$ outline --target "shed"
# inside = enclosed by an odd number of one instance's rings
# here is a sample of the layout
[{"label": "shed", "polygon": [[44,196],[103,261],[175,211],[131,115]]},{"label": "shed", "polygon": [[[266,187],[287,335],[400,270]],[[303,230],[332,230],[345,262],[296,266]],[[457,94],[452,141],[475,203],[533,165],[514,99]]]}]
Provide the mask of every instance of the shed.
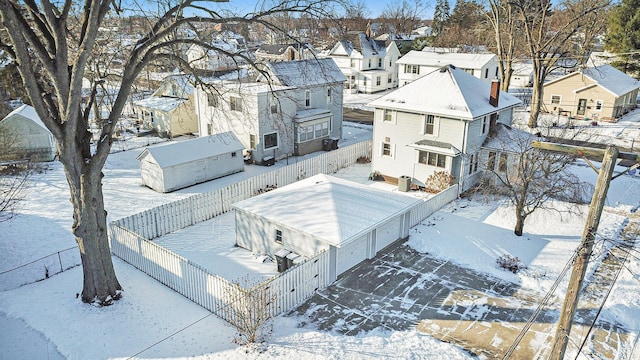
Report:
[{"label": "shed", "polygon": [[409,195],[377,189],[361,184],[323,174],[319,174],[284,187],[232,204],[236,214],[236,244],[257,253],[273,256],[283,254],[282,249],[306,257],[312,257],[323,251],[329,251],[330,258],[329,277],[334,280],[341,274],[366,259],[374,257],[379,251],[399,239],[409,237],[410,211],[422,201]]},{"label": "shed", "polygon": [[32,106],[24,104],[19,107],[7,115],[4,119],[0,120],[0,140],[2,143],[2,160],[15,160],[30,159],[34,161],[53,161],[57,152],[56,143],[54,137],[41,120]]},{"label": "shed", "polygon": [[144,185],[163,193],[169,192],[231,174],[244,171],[244,164],[242,153],[244,147],[232,131],[189,140],[174,142],[145,149],[137,158],[140,162],[142,180]]}]

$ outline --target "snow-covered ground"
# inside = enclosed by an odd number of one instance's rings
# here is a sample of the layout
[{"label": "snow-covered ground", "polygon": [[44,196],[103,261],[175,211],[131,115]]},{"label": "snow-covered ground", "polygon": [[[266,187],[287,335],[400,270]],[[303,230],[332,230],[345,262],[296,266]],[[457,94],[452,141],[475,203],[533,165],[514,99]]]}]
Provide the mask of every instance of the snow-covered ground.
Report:
[{"label": "snow-covered ground", "polygon": [[[77,297],[82,287],[82,269],[76,267],[43,281],[1,292],[0,305],[0,359],[50,358],[85,359],[118,359],[122,358],[171,359],[257,358],[364,359],[384,358],[407,359],[461,359],[472,357],[457,346],[442,342],[414,330],[394,331],[379,329],[354,336],[346,336],[301,325],[304,319],[282,316],[275,319],[265,352],[259,355],[233,343],[234,329],[205,310],[118,259],[114,259],[117,274],[124,289],[124,297],[112,307],[99,308],[81,303]],[[544,292],[561,271],[580,239],[585,216],[560,217],[556,212],[537,212],[526,221],[524,237],[517,238],[512,234],[513,222],[512,210],[507,206],[463,199],[446,207],[412,230],[409,244],[414,248],[505,280],[519,283],[523,291]],[[75,246],[71,232],[71,206],[68,200],[68,190],[60,164],[52,163],[45,172],[34,177],[29,194],[15,219],[0,224],[0,273],[52,253]],[[105,168],[104,189],[106,207],[112,220],[155,206],[225,185],[270,169],[256,166],[247,167],[247,171],[168,194],[159,194],[141,185],[138,161],[134,160],[142,149],[112,153]],[[636,252],[617,282],[602,314],[621,323],[631,338],[636,338],[640,327],[640,299],[637,294],[640,263]],[[626,220],[640,204],[640,176],[623,175],[612,182],[604,215],[598,233],[603,239],[614,238]],[[597,130],[616,144],[637,135],[640,113],[635,112],[616,124],[602,124]],[[496,268],[495,257],[505,253],[519,257],[529,268],[515,275]],[[370,127],[345,127],[344,144],[372,137]],[[350,179],[360,179],[369,173],[360,166],[353,166],[334,175]],[[597,174],[582,162],[573,168],[583,179],[594,182]],[[566,205],[558,203],[558,210]]]}]

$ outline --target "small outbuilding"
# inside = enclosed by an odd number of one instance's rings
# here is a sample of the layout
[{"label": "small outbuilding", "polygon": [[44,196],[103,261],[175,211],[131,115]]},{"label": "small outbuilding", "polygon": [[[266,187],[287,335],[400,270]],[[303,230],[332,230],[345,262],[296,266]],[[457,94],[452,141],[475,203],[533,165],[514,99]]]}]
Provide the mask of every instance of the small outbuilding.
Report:
[{"label": "small outbuilding", "polygon": [[13,111],[0,121],[0,138],[2,151],[0,160],[18,160],[29,159],[33,161],[53,161],[57,152],[56,143],[54,137],[41,120],[32,106],[24,104]]},{"label": "small outbuilding", "polygon": [[140,162],[142,180],[144,185],[156,191],[165,193],[239,172],[244,171],[243,151],[244,147],[232,131],[189,140],[174,142],[145,149],[137,158]]},{"label": "small outbuilding", "polygon": [[[279,264],[285,257],[289,259],[298,257],[307,258],[313,257],[323,251],[330,251],[329,279],[335,280],[338,276],[366,259],[372,258],[381,250],[395,241],[409,236],[411,210],[423,200],[404,194],[394,193],[326,175],[320,174],[272,191],[232,204],[236,214],[236,239],[237,245],[257,253],[275,257]],[[287,266],[279,266],[279,271],[286,270]]]}]

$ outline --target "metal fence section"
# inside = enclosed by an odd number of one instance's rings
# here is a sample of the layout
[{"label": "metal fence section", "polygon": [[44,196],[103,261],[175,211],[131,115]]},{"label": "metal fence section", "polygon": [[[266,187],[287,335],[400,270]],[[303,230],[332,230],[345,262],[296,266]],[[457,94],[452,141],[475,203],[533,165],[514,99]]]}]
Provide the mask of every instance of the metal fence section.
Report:
[{"label": "metal fence section", "polygon": [[77,246],[75,246],[43,257],[17,267],[4,271],[0,272],[0,291],[10,290],[28,284],[40,281],[45,279],[81,264],[80,255]]}]

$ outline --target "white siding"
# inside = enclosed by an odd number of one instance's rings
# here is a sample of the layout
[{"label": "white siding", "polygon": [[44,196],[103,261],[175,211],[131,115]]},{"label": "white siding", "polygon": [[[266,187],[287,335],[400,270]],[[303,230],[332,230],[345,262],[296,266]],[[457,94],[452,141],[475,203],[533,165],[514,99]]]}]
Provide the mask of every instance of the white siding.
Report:
[{"label": "white siding", "polygon": [[336,253],[337,257],[336,262],[336,274],[339,275],[365,260],[368,256],[368,237],[365,233],[365,235],[340,248],[338,248]]}]

